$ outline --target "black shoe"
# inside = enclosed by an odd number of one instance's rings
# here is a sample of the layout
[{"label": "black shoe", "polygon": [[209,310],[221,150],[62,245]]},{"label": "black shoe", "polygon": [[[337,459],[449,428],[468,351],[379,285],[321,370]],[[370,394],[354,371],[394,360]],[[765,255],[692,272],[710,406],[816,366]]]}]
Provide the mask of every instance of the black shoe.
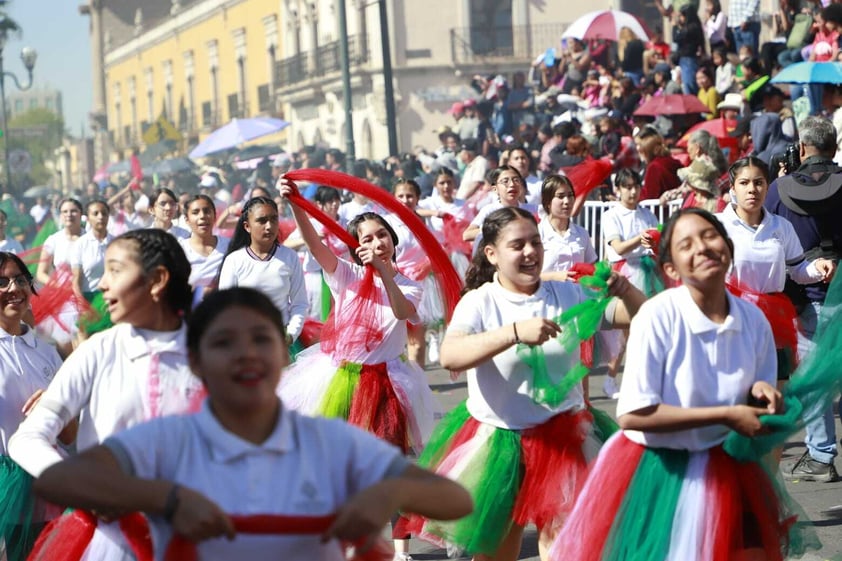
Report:
[{"label": "black shoe", "polygon": [[832,482],[838,480],[838,474],[833,463],[825,463],[815,460],[806,451],[799,460],[790,469],[783,472],[784,479],[791,481],[797,480],[823,482]]}]

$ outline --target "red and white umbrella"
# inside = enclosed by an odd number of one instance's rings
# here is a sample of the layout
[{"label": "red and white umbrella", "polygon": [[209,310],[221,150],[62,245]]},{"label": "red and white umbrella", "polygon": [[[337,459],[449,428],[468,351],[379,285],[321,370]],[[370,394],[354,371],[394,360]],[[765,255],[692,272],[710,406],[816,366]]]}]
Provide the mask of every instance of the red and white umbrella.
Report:
[{"label": "red and white umbrella", "polygon": [[649,33],[645,25],[639,18],[627,12],[616,10],[601,10],[588,13],[580,17],[569,26],[562,35],[562,38],[575,38],[583,40],[602,39],[618,41],[620,31],[623,27],[627,27],[640,39],[646,42],[649,38]]}]

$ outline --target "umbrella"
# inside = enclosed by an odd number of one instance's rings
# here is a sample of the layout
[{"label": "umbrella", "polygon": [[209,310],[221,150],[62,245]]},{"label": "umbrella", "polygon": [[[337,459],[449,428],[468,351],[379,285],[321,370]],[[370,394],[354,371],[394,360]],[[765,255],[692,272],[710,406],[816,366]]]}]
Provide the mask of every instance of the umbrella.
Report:
[{"label": "umbrella", "polygon": [[605,39],[615,41],[619,40],[619,32],[623,27],[627,27],[640,39],[646,42],[649,38],[649,33],[644,23],[637,17],[629,13],[617,10],[601,10],[588,13],[580,17],[568,26],[561,38],[575,38],[584,40],[599,39]]},{"label": "umbrella", "polygon": [[670,94],[662,96],[653,97],[648,100],[635,111],[633,115],[642,116],[677,115],[696,113],[707,113],[711,110],[695,96],[686,94]]},{"label": "umbrella", "polygon": [[55,193],[54,189],[48,186],[34,186],[27,189],[23,194],[23,198],[30,198],[45,197]]},{"label": "umbrella", "polygon": [[235,119],[213,132],[189,153],[190,158],[196,158],[233,147],[249,140],[277,132],[282,130],[290,124],[286,121],[279,119],[264,117]]},{"label": "umbrella", "polygon": [[842,63],[836,62],[797,62],[788,66],[779,72],[769,81],[775,84],[842,84]]},{"label": "umbrella", "polygon": [[697,131],[702,130],[709,132],[715,138],[720,141],[720,145],[734,139],[728,134],[735,129],[737,124],[737,120],[730,120],[722,118],[702,121],[691,127],[682,137],[677,144],[680,147],[685,147],[691,134]]}]

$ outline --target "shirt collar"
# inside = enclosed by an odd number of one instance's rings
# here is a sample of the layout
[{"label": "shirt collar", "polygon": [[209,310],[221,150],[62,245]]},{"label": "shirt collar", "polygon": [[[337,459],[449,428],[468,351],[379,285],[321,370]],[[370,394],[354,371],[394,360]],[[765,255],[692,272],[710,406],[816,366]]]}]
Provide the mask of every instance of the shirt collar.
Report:
[{"label": "shirt collar", "polygon": [[23,335],[17,336],[13,335],[0,328],[0,339],[12,339],[17,338],[22,341],[31,348],[35,348],[37,345],[36,335],[34,330],[24,323],[21,323],[24,330]]},{"label": "shirt collar", "polygon": [[165,353],[173,353],[186,355],[186,326],[183,322],[177,331],[158,331],[139,329],[126,323],[125,327],[128,331],[126,353],[131,361],[153,352],[160,354]]},{"label": "shirt collar", "polygon": [[736,208],[735,204],[728,203],[725,207],[722,213],[732,224],[748,228],[759,231],[763,227],[768,225],[771,219],[770,213],[766,209],[762,209],[762,216],[760,224],[755,228],[747,224],[736,212]]},{"label": "shirt collar", "polygon": [[685,317],[692,333],[699,334],[710,332],[740,331],[742,329],[740,317],[735,311],[738,304],[735,297],[726,290],[726,295],[728,299],[729,309],[728,315],[723,323],[719,324],[712,321],[701,311],[691,296],[689,290],[686,286],[682,286],[679,299],[680,308],[686,311]]},{"label": "shirt collar", "polygon": [[233,434],[221,425],[210,409],[210,400],[206,399],[198,413],[194,417],[200,431],[207,442],[212,460],[221,463],[227,463],[250,454],[266,452],[285,453],[295,448],[295,415],[282,404],[279,409],[277,425],[266,441],[259,445],[248,442]]}]

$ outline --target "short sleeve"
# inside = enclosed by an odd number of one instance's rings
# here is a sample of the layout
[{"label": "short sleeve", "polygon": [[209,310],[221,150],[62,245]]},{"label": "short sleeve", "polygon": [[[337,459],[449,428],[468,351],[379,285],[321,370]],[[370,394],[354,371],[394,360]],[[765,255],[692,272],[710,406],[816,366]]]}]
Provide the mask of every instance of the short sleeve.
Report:
[{"label": "short sleeve", "polygon": [[168,453],[172,456],[178,456],[172,452],[180,447],[175,443],[182,432],[175,423],[186,422],[189,417],[162,417],[132,427],[107,438],[103,443],[115,456],[124,472],[142,479],[153,479],[161,477],[162,471],[161,463]]},{"label": "short sleeve", "polygon": [[236,258],[236,252],[233,252],[224,258],[220,270],[218,288],[223,289],[238,286],[236,271],[236,265],[234,262]]},{"label": "short sleeve", "polygon": [[349,491],[354,494],[387,478],[398,476],[403,473],[409,464],[408,460],[403,456],[398,448],[362,430],[341,421],[335,420],[330,422],[336,423],[335,432],[342,435],[342,442],[347,444],[349,450],[348,457],[348,464],[343,472],[350,475],[351,487]]},{"label": "short sleeve", "polygon": [[69,261],[68,261],[71,268],[77,268],[82,266],[82,258],[84,241],[80,239],[79,242],[75,243],[70,250]]},{"label": "short sleeve", "polygon": [[615,212],[609,210],[603,215],[602,224],[602,230],[604,239],[606,243],[610,243],[611,241],[618,240],[622,241],[621,230],[619,218]]},{"label": "short sleeve", "polygon": [[791,264],[796,263],[804,258],[804,253],[802,245],[791,222],[781,217],[778,217],[782,226],[781,228],[783,236],[784,250],[784,256],[786,264]]},{"label": "short sleeve", "polygon": [[658,307],[644,304],[631,322],[629,336],[626,348],[626,363],[619,400],[617,406],[617,416],[632,412],[660,403],[663,392],[663,384],[667,352],[669,347],[669,341],[665,341],[664,335],[669,333],[669,329],[664,330],[663,319],[658,317]]},{"label": "short sleeve", "polygon": [[336,268],[332,274],[324,273],[325,281],[332,293],[336,295],[343,291],[345,287],[349,286],[354,282],[362,278],[362,268],[340,258],[338,259]]},{"label": "short sleeve", "polygon": [[483,309],[480,293],[476,289],[465,294],[459,302],[454,310],[451,320],[447,329],[447,333],[465,333],[469,334],[478,333],[484,330],[483,319]]}]

